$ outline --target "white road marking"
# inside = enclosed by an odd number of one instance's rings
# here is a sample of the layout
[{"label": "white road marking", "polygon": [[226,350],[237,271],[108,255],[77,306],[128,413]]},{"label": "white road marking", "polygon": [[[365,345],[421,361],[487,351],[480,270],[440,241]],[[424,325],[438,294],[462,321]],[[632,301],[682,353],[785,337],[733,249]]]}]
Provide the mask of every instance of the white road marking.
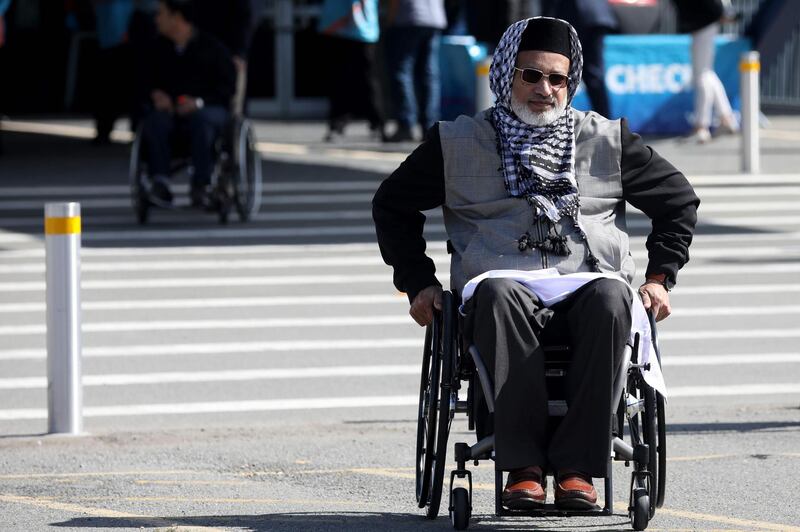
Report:
[{"label": "white road marking", "polygon": [[670,317],[724,316],[746,316],[769,315],[783,315],[796,314],[800,313],[800,305],[767,305],[751,306],[743,305],[738,307],[723,307],[725,306],[688,308],[680,307],[674,309]]},{"label": "white road marking", "polygon": [[[341,243],[339,244],[277,244],[222,246],[182,246],[178,248],[171,246],[139,247],[133,246],[121,248],[97,248],[83,247],[81,251],[82,257],[98,258],[103,257],[130,257],[138,260],[143,257],[168,256],[207,256],[217,257],[221,255],[242,255],[263,254],[270,256],[277,254],[297,254],[306,255],[312,253],[322,253],[326,255],[334,253],[377,252],[377,243]],[[43,246],[36,248],[9,250],[3,250],[0,254],[0,259],[45,258],[45,251]],[[445,241],[431,241],[428,246],[428,250],[445,251]],[[800,241],[800,231],[794,235]],[[763,235],[768,238],[781,235]],[[791,234],[786,234],[787,238],[791,241]],[[640,243],[644,246],[644,238]]]},{"label": "white road marking", "polygon": [[792,293],[800,291],[800,284],[735,284],[716,286],[684,286],[679,284],[675,289],[672,295],[676,297],[691,295],[718,295],[741,294],[758,294],[781,293]]},{"label": "white road marking", "polygon": [[[782,197],[800,195],[800,182],[796,186],[766,186],[762,185],[748,186],[716,187],[695,187],[696,194],[703,200],[711,197],[715,198],[722,197],[741,197],[748,198],[770,196]],[[705,211],[707,205],[703,202],[699,210]]]},{"label": "white road marking", "polygon": [[[111,346],[84,346],[81,354],[85,358],[142,357],[158,357],[216,355],[277,353],[284,354],[292,352],[313,351],[318,352],[367,350],[376,352],[389,349],[412,349],[421,353],[423,337],[421,332],[417,337],[410,336],[398,338],[296,340],[280,341],[226,342],[175,344],[155,344]],[[29,360],[46,359],[46,349],[36,348],[0,350],[0,360]]]},{"label": "white road marking", "polygon": [[[83,232],[81,236],[83,242],[157,241],[168,240],[197,240],[222,239],[227,241],[237,238],[253,238],[261,240],[268,238],[296,238],[346,236],[367,236],[374,237],[375,231],[374,225],[364,225],[326,226],[315,227],[259,228],[255,227],[244,228],[196,229],[169,230],[155,227],[149,230]],[[31,235],[0,230],[0,243],[7,244],[11,243],[40,244],[43,239],[43,235]],[[429,227],[426,226],[426,231],[444,233],[444,225],[434,224]]]},{"label": "white road marking", "polygon": [[[390,284],[390,275],[386,273],[365,274],[356,272],[350,274],[286,275],[247,277],[223,277],[143,279],[102,279],[94,280],[84,279],[81,283],[82,290],[102,290],[197,287],[206,288],[229,286],[265,286],[311,284],[384,283]],[[688,267],[680,273],[680,278],[728,275],[757,275],[791,273],[800,272],[800,262],[782,263],[738,264]],[[18,292],[41,291],[45,290],[45,281],[7,281],[0,283],[0,292]],[[444,283],[449,280],[449,275],[441,272],[437,277]]]},{"label": "white road marking", "polygon": [[[421,368],[418,364],[402,365],[348,366],[266,369],[200,371],[188,372],[173,372],[84,375],[82,379],[83,386],[92,387],[186,383],[234,382],[266,380],[302,379],[349,377],[365,377],[411,375],[418,376]],[[702,355],[666,357],[662,364],[667,367],[700,366],[712,365],[717,367],[726,365],[777,364],[800,363],[800,353],[764,354],[756,353],[736,355]],[[42,389],[47,387],[47,378],[43,377],[0,378],[0,390]]]},{"label": "white road marking", "polygon": [[[83,301],[80,308],[84,311],[110,310],[181,309],[234,308],[313,305],[318,306],[345,305],[357,304],[364,305],[397,303],[407,306],[407,298],[401,294],[384,294],[346,295],[318,296],[250,297],[228,298],[149,299],[137,300]],[[42,302],[0,303],[0,313],[42,312],[46,310],[46,304]]]},{"label": "white road marking", "polygon": [[[326,254],[322,256],[263,258],[258,259],[237,257],[231,258],[188,259],[184,257],[178,257],[179,252],[175,252],[176,258],[169,260],[135,261],[127,262],[119,261],[105,262],[89,260],[82,260],[81,272],[169,271],[204,270],[204,269],[226,271],[249,269],[342,266],[383,266],[384,262],[375,246],[368,250],[375,252],[368,255],[340,254]],[[777,256],[786,257],[792,255],[800,255],[800,244],[795,245],[752,247],[741,249],[731,247],[719,248],[701,248],[691,252],[692,259],[706,258],[721,258],[740,259],[744,257],[764,257],[772,259]],[[12,274],[41,273],[45,272],[44,260],[30,263],[19,262],[0,265],[0,273]],[[428,256],[437,263],[447,264],[450,256],[443,252],[429,252]],[[634,258],[642,262],[646,260],[644,253],[634,253]],[[214,251],[209,251],[208,255],[214,255]],[[694,269],[694,263],[688,267]]]},{"label": "white road marking", "polygon": [[[301,211],[276,211],[260,212],[249,219],[254,222],[323,221],[363,221],[372,219],[371,211],[363,210],[339,210],[331,211],[327,210]],[[112,225],[131,226],[133,219],[131,213],[120,215],[96,215],[91,213],[82,217],[83,231],[94,231],[98,229],[104,229]],[[29,216],[31,217],[9,217],[0,219],[0,227],[13,228],[41,227],[42,221],[40,217]],[[170,213],[168,220],[172,223],[184,222],[190,224],[196,223],[198,219],[198,213],[187,213],[185,214]]]},{"label": "white road marking", "polygon": [[[401,315],[375,316],[317,316],[306,318],[229,319],[194,320],[106,322],[102,323],[84,323],[81,330],[84,334],[95,333],[145,331],[200,330],[204,331],[273,328],[333,327],[391,325],[410,325],[414,323],[408,314]],[[0,336],[17,336],[46,334],[47,328],[44,323],[34,325],[16,325],[0,326]]]},{"label": "white road marking", "polygon": [[[178,403],[83,407],[83,417],[107,417],[149,415],[194,414],[303,410],[354,408],[366,408],[415,405],[419,399],[417,395],[398,395],[394,396],[367,396],[261,400],[214,402]],[[0,421],[47,419],[47,409],[18,409],[0,410]]]},{"label": "white road marking", "polygon": [[662,358],[662,365],[666,367],[703,366],[709,365],[713,366],[736,365],[771,364],[777,364],[800,363],[800,353],[758,353],[736,354],[719,355],[715,354],[712,355],[699,353],[694,355],[666,356]]},{"label": "white road marking", "polygon": [[794,173],[787,173],[785,174],[760,174],[756,175],[744,174],[695,175],[688,175],[687,178],[694,187],[713,186],[736,187],[745,185],[758,186],[778,185],[785,184],[800,185],[800,174]]},{"label": "white road marking", "polygon": [[[152,310],[231,308],[270,307],[281,306],[310,306],[395,304],[403,309],[407,308],[407,300],[404,295],[399,293],[393,295],[385,294],[261,297],[160,299],[94,301],[83,301],[81,307],[83,311],[132,310]],[[772,315],[800,313],[800,305],[776,305],[752,307],[678,307],[673,309],[672,317],[701,316]],[[0,313],[9,314],[32,312],[45,312],[46,306],[45,302],[20,302],[16,303],[0,303]],[[751,287],[732,287],[732,290],[744,288],[752,288],[754,293],[782,292],[793,292],[800,291],[800,285],[755,285]],[[676,294],[687,295],[691,293],[692,287],[683,287]]]},{"label": "white road marking", "polygon": [[[73,186],[14,186],[8,187],[0,185],[0,196],[5,197],[17,196],[29,197],[74,196],[109,196],[118,195],[127,197],[130,193],[130,187],[126,185],[75,185]],[[301,181],[265,182],[262,187],[265,194],[273,192],[342,191],[375,191],[380,183],[380,180],[333,181]],[[174,184],[171,188],[175,193],[186,194],[190,190],[187,183]],[[755,190],[763,190],[763,187],[751,187]]]},{"label": "white road marking", "polygon": [[[271,194],[262,196],[262,206],[273,205],[324,205],[346,203],[360,203],[369,204],[373,198],[374,193],[344,193],[332,194]],[[81,207],[86,210],[106,208],[116,208],[131,209],[131,199],[127,197],[111,198],[74,198],[81,203]],[[41,209],[43,205],[43,200],[32,200],[23,199],[19,200],[0,200],[0,211]]]},{"label": "white road marking", "polygon": [[[346,236],[374,236],[374,224],[361,225],[321,226],[314,227],[260,228],[180,229],[160,229],[155,227],[147,230],[89,231],[82,233],[82,240],[90,242],[154,241],[177,240],[197,240],[245,238],[296,238]],[[753,226],[762,228],[775,227],[785,228],[789,226],[800,225],[800,216],[757,216],[751,217],[733,216],[729,218],[701,218],[698,227],[707,227],[730,226],[734,227]],[[0,230],[0,244],[40,244],[43,236]],[[651,220],[641,219],[628,220],[628,229],[647,229],[651,227]],[[429,224],[425,226],[426,234],[444,234],[445,229],[443,224]],[[740,240],[758,238],[751,235],[740,235]]]},{"label": "white road marking", "polygon": [[[343,243],[341,244],[298,244],[294,245],[278,244],[223,246],[183,246],[179,248],[172,246],[137,247],[133,246],[121,248],[100,248],[82,247],[82,257],[96,258],[103,257],[131,257],[136,258],[162,256],[200,256],[241,255],[264,254],[270,256],[287,253],[304,255],[321,252],[327,255],[335,253],[375,252],[378,248],[376,243]],[[712,244],[740,244],[744,241],[753,238],[753,233],[734,233],[721,235],[695,235],[693,249],[698,248],[693,253],[702,251]],[[0,260],[9,259],[43,258],[45,254],[42,241],[37,239],[33,240],[39,247],[34,248],[3,250],[0,254]],[[773,242],[792,243],[800,241],[800,232],[757,234],[758,243]],[[428,244],[429,251],[444,252],[446,243],[441,240],[431,240]],[[641,248],[645,242],[645,237],[631,237],[630,241],[633,248]]]},{"label": "white road marking", "polygon": [[[170,372],[131,374],[83,375],[82,385],[94,387],[157,384],[188,383],[233,382],[261,380],[302,379],[320,378],[419,375],[421,368],[417,365],[380,365],[376,366],[350,366],[268,369],[199,371],[191,372]],[[47,381],[46,377],[29,377],[0,379],[0,390],[31,389],[47,388]]]},{"label": "white road marking", "polygon": [[795,338],[800,337],[800,329],[757,329],[753,330],[739,329],[731,330],[708,330],[686,331],[671,331],[659,332],[658,336],[660,340],[676,341],[681,340],[720,339],[724,339],[728,340],[735,339],[776,338]]},{"label": "white road marking", "polygon": [[[244,286],[277,286],[323,284],[347,284],[355,282],[364,283],[385,283],[387,287],[391,285],[391,274],[352,275],[315,275],[259,277],[215,277],[184,279],[173,278],[159,279],[99,280],[81,280],[81,290],[99,290],[165,288],[202,288]],[[0,282],[0,292],[41,291],[45,290],[45,283],[40,281],[30,281],[28,282]],[[439,280],[447,278],[442,275]]]},{"label": "white road marking", "polygon": [[667,389],[667,396],[670,398],[685,397],[711,397],[734,396],[769,395],[797,394],[800,393],[800,383],[763,383],[761,384],[725,385],[715,386],[695,386],[673,387]]},{"label": "white road marking", "polygon": [[[224,272],[247,269],[288,268],[308,267],[319,268],[335,266],[383,266],[384,262],[378,253],[372,255],[320,256],[281,258],[249,259],[245,258],[187,260],[183,259],[128,262],[98,262],[82,261],[81,272],[107,272],[217,270]],[[0,274],[45,273],[45,264],[41,262],[0,265]],[[448,255],[428,254],[435,261],[448,261]]]},{"label": "white road marking", "polygon": [[[707,218],[708,213],[748,212],[772,212],[785,211],[796,212],[800,211],[798,207],[799,198],[793,201],[785,201],[741,202],[716,202],[705,204],[700,208],[699,215],[702,218]],[[800,193],[800,188],[797,192]]]},{"label": "white road marking", "polygon": [[[74,197],[97,196],[122,196],[127,197],[130,193],[130,187],[126,185],[77,185],[73,186],[0,186],[0,197],[35,197],[70,196]],[[381,183],[380,179],[347,181],[299,181],[267,182],[263,184],[264,195],[277,192],[312,192],[327,191],[334,192],[375,191]],[[726,187],[712,186],[695,186],[694,190],[701,199],[709,197],[744,197],[800,195],[800,180],[793,186],[780,186],[775,184],[785,182],[784,177],[777,181],[772,181],[762,184],[745,184]],[[178,183],[171,187],[174,193],[187,194],[189,189],[188,184]]]},{"label": "white road marking", "polygon": [[[256,412],[272,411],[365,408],[405,406],[417,406],[419,399],[418,395],[395,395],[391,396],[366,396],[236,401],[147,404],[111,406],[85,406],[82,415],[87,418],[100,417],[121,417],[147,415],[177,415]],[[766,383],[755,385],[705,386],[675,387],[668,389],[668,398],[686,397],[712,397],[766,395],[783,395],[800,393],[800,383]],[[40,408],[0,409],[0,421],[34,420],[47,419],[47,410]]]},{"label": "white road marking", "polygon": [[[83,280],[81,284],[81,290],[112,290],[174,288],[211,288],[245,286],[280,286],[318,284],[378,283],[390,285],[390,277],[385,274],[365,274],[358,273],[346,275],[324,275],[241,277],[236,278],[216,277],[185,279],[172,278],[158,279]],[[681,278],[700,276],[733,275],[740,275],[744,273],[763,274],[793,273],[800,271],[800,263],[796,264],[779,264],[755,266],[715,266],[706,268],[698,267],[681,272]],[[678,285],[675,292],[683,295],[692,294],[715,294],[795,292],[798,285],[794,284],[781,285],[751,284],[750,285],[712,286],[691,287]],[[45,283],[41,281],[0,282],[0,293],[32,292],[45,290]],[[437,275],[441,282],[446,284],[449,279],[449,274],[441,273]]]}]

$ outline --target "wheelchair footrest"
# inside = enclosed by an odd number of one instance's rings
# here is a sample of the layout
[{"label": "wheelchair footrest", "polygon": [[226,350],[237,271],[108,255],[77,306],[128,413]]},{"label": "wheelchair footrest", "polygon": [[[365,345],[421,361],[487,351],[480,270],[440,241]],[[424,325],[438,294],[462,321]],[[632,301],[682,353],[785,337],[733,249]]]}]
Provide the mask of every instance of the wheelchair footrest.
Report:
[{"label": "wheelchair footrest", "polygon": [[515,516],[538,517],[557,516],[561,517],[574,516],[610,515],[610,512],[600,506],[596,506],[592,509],[582,510],[570,510],[559,508],[554,504],[548,503],[539,508],[532,510],[511,510],[503,507],[497,515],[500,516]]}]

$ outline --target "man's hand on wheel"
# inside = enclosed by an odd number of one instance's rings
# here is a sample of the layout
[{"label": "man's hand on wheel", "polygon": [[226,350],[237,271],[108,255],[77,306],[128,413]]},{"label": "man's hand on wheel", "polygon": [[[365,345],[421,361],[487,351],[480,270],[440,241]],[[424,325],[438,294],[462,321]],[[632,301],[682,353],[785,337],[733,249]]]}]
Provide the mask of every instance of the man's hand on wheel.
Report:
[{"label": "man's hand on wheel", "polygon": [[412,302],[409,313],[414,320],[421,326],[427,326],[431,324],[433,320],[433,309],[441,310],[442,306],[442,295],[443,291],[441,286],[433,285],[424,289],[417,294]]},{"label": "man's hand on wheel", "polygon": [[664,286],[658,283],[649,282],[642,285],[638,290],[645,308],[652,311],[655,317],[656,321],[660,321],[666,318],[671,314],[671,310],[668,292]]}]

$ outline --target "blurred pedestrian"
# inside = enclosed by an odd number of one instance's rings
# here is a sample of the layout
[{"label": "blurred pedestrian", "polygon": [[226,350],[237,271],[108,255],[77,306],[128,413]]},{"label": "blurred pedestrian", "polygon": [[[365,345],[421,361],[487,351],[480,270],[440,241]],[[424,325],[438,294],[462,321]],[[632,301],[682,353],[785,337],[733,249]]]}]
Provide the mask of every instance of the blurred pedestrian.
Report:
[{"label": "blurred pedestrian", "polygon": [[[5,42],[5,27],[4,16],[10,5],[11,0],[0,0],[0,48],[2,48]],[[3,150],[2,141],[2,127],[0,127],[0,153],[1,155]],[[0,122],[2,119],[2,107],[0,107]]]},{"label": "blurred pedestrian", "polygon": [[379,82],[375,68],[376,44],[379,38],[378,0],[324,0],[318,31],[325,36],[328,94],[330,107],[328,119],[328,131],[324,140],[333,141],[340,139],[349,120],[354,117],[367,118],[373,138],[383,140],[385,119],[382,106]]},{"label": "blurred pedestrian", "polygon": [[607,0],[543,0],[543,13],[549,16],[565,20],[572,24],[579,35],[583,49],[584,59],[583,80],[591,103],[592,109],[604,117],[610,118],[610,109],[605,82],[605,71],[603,51],[605,35],[616,30],[618,26],[617,20]]},{"label": "blurred pedestrian", "polygon": [[0,47],[4,46],[5,40],[5,31],[4,14],[8,9],[10,5],[11,0],[0,0]]},{"label": "blurred pedestrian", "polygon": [[214,36],[226,46],[231,54],[237,72],[236,93],[231,109],[236,113],[244,112],[247,72],[247,59],[254,28],[254,16],[251,0],[227,0],[223,2],[216,0],[194,0],[195,26],[201,30]]},{"label": "blurred pedestrian", "polygon": [[443,0],[389,0],[386,37],[386,51],[393,107],[398,123],[397,130],[386,140],[390,142],[414,141],[413,128],[418,122],[425,136],[429,128],[439,120],[441,94],[439,56],[441,34],[447,23]]},{"label": "blurred pedestrian", "polygon": [[110,135],[115,121],[124,114],[130,114],[134,105],[134,93],[132,87],[133,56],[128,41],[128,28],[134,8],[133,0],[92,0],[95,17],[95,23],[99,52],[94,97],[92,102],[96,133],[93,143],[97,145],[110,143]]},{"label": "blurred pedestrian", "polygon": [[719,34],[720,24],[726,14],[726,8],[730,7],[730,0],[673,0],[678,12],[678,30],[683,33],[691,33],[692,39],[691,51],[692,57],[693,82],[695,93],[693,130],[686,140],[705,143],[711,140],[710,126],[715,111],[719,121],[715,134],[732,134],[738,132],[739,126],[724,88],[714,70],[715,38]]},{"label": "blurred pedestrian", "polygon": [[474,36],[476,40],[487,45],[491,55],[508,26],[515,21],[521,19],[519,0],[495,0],[491,2],[484,0],[464,0],[463,5],[465,10],[466,22],[468,33]]}]

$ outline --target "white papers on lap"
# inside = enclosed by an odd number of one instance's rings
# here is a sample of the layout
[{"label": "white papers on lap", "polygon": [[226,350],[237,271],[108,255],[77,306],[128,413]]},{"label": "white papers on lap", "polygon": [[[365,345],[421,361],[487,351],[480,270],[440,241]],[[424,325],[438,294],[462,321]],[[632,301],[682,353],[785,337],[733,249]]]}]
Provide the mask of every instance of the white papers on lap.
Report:
[{"label": "white papers on lap", "polygon": [[625,284],[631,290],[633,302],[631,311],[632,324],[630,338],[632,346],[635,335],[639,334],[640,355],[638,360],[643,364],[650,364],[650,369],[642,372],[645,381],[666,398],[666,386],[652,340],[651,328],[645,309],[639,296],[629,283],[616,274],[587,272],[562,275],[554,268],[529,271],[515,270],[491,270],[471,279],[465,286],[462,292],[462,299],[464,303],[471,298],[478,284],[486,278],[510,278],[524,285],[538,297],[544,306],[548,307],[563,300],[588,282],[601,278],[614,279]]}]

